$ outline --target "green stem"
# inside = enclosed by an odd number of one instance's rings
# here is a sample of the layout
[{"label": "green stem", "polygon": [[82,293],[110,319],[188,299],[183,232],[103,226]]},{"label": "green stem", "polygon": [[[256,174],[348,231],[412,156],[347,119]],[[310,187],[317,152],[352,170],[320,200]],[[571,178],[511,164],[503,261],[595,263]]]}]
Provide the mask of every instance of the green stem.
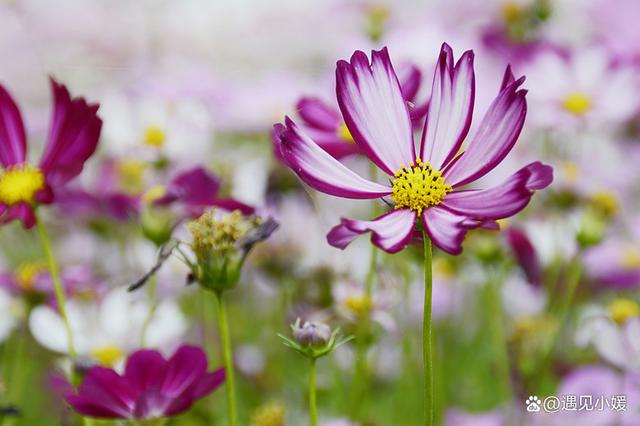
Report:
[{"label": "green stem", "polygon": [[237,414],[235,388],[235,383],[232,350],[231,346],[225,301],[223,297],[223,292],[216,292],[218,303],[218,319],[221,339],[222,343],[226,377],[225,380],[229,426],[237,426]]},{"label": "green stem", "polygon": [[432,345],[432,323],[431,319],[432,301],[432,251],[431,242],[426,232],[427,231],[423,231],[424,253],[424,269],[425,291],[423,321],[423,352],[424,374],[424,399],[425,425],[430,426],[434,425],[434,389],[433,368]]},{"label": "green stem", "polygon": [[310,420],[311,426],[317,426],[317,416],[316,393],[316,384],[315,386],[316,378],[316,359],[311,357],[311,362],[309,378],[309,400],[310,416]]},{"label": "green stem", "polygon": [[64,290],[60,277],[60,273],[59,266],[55,258],[47,231],[42,221],[38,218],[36,222],[37,231],[41,240],[41,244],[46,256],[50,273],[54,287],[56,300],[64,325],[67,336],[69,354],[72,360],[75,361],[76,355],[76,351],[74,343],[72,330],[67,316],[66,305]]},{"label": "green stem", "polygon": [[155,295],[157,286],[157,275],[153,274],[150,278],[147,286],[148,306],[148,312],[143,325],[141,337],[141,346],[145,348],[146,342],[146,337],[149,326],[155,314],[157,306]]},{"label": "green stem", "polygon": [[504,329],[504,317],[503,306],[501,296],[501,280],[502,276],[499,271],[494,271],[490,276],[487,289],[489,293],[491,310],[494,313],[491,316],[491,329],[495,353],[495,366],[498,372],[499,377],[503,387],[504,396],[509,403],[511,402],[513,397],[508,347]]}]

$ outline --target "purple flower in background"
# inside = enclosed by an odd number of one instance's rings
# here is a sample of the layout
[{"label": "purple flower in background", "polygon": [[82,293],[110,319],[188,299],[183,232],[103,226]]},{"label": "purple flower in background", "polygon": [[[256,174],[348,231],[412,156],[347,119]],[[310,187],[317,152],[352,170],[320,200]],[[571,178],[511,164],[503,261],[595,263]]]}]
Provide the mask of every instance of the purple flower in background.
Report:
[{"label": "purple flower in background", "polygon": [[436,246],[453,255],[462,252],[462,242],[467,231],[479,227],[498,229],[496,220],[514,215],[527,205],[535,190],[546,188],[554,178],[552,168],[537,161],[525,166],[500,185],[484,190],[460,190],[464,186],[491,172],[513,148],[523,126],[526,113],[525,90],[519,89],[525,78],[515,79],[508,66],[499,92],[461,154],[462,145],[470,128],[474,102],[475,82],[473,67],[473,52],[468,51],[454,64],[453,51],[447,44],[443,44],[436,68],[420,150],[416,151],[410,114],[386,48],[372,53],[371,63],[364,52],[356,51],[349,62],[339,60],[336,71],[338,103],[345,122],[358,147],[388,176],[390,183],[381,184],[363,178],[337,161],[315,143],[303,129],[286,116],[284,124],[274,125],[276,150],[286,163],[302,180],[319,191],[342,198],[371,199],[388,196],[395,209],[371,221],[345,219],[328,234],[329,244],[343,249],[360,234],[372,231],[372,243],[390,253],[401,250],[408,245],[418,219]]},{"label": "purple flower in background", "polygon": [[224,369],[219,369],[213,372],[207,372],[207,359],[205,353],[198,347],[184,345],[177,350],[172,357],[167,360],[159,352],[152,350],[139,350],[128,357],[123,375],[111,369],[102,367],[92,367],[88,372],[78,390],[74,391],[69,383],[56,384],[71,407],[81,415],[99,418],[124,419],[149,419],[179,415],[189,409],[195,401],[204,397],[221,385],[225,379]]},{"label": "purple flower in background", "polygon": [[[44,297],[47,303],[52,306],[56,306],[56,301],[54,288],[48,268],[45,263],[35,262],[30,263],[25,263],[16,268],[13,273],[4,272],[0,274],[0,286],[5,288],[15,295],[23,295],[28,297],[34,295],[40,295]],[[67,297],[72,297],[79,294],[95,295],[103,289],[102,283],[94,274],[90,267],[83,265],[76,265],[62,268],[60,272],[60,277]]]},{"label": "purple flower in background", "polygon": [[185,207],[189,216],[196,217],[201,215],[206,207],[216,207],[228,211],[238,210],[245,215],[253,214],[256,209],[232,198],[223,198],[218,195],[221,185],[219,179],[203,168],[201,167],[196,167],[180,173],[173,178],[162,195],[154,201],[154,205],[168,205],[174,203],[180,203]]},{"label": "purple flower in background", "polygon": [[524,231],[517,228],[511,227],[505,231],[507,242],[513,252],[514,256],[525,275],[529,283],[539,287],[542,283],[542,267],[536,251],[533,245]]},{"label": "purple flower in background", "polygon": [[[314,141],[335,158],[339,159],[349,155],[363,152],[356,144],[348,128],[337,109],[319,98],[311,97],[303,97],[296,105],[297,112],[303,124],[304,130]],[[416,105],[414,103],[422,81],[422,74],[417,67],[412,65],[402,68],[403,73],[400,77],[400,86],[403,98],[410,107],[409,111],[414,125],[419,126],[425,114],[428,103]]]},{"label": "purple flower in background", "polygon": [[47,143],[40,163],[37,167],[26,163],[26,137],[24,125],[18,107],[6,89],[0,85],[0,161],[4,169],[0,174],[0,222],[4,223],[20,219],[26,229],[33,227],[36,221],[34,205],[53,203],[56,190],[78,175],[82,170],[85,162],[95,151],[99,138],[102,122],[97,114],[98,104],[88,104],[84,98],[71,98],[66,87],[50,79],[53,95],[53,111]]}]

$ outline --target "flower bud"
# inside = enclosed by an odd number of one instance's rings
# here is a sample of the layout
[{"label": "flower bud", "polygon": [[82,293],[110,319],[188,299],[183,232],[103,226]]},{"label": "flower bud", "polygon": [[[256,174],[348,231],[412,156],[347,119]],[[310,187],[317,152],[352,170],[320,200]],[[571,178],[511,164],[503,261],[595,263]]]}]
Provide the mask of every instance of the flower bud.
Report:
[{"label": "flower bud", "polygon": [[306,320],[302,326],[299,318],[292,326],[293,334],[295,339],[300,345],[304,346],[321,347],[327,344],[331,337],[331,329],[327,324],[312,322],[306,322]]},{"label": "flower bud", "polygon": [[229,214],[221,215],[213,210],[208,210],[196,220],[186,224],[193,237],[191,246],[196,258],[196,268],[193,272],[195,278],[203,287],[216,291],[220,291],[234,287],[239,280],[242,266],[246,257],[254,244],[267,238],[277,227],[277,223],[270,219],[265,221],[258,217],[245,217],[237,210]]}]

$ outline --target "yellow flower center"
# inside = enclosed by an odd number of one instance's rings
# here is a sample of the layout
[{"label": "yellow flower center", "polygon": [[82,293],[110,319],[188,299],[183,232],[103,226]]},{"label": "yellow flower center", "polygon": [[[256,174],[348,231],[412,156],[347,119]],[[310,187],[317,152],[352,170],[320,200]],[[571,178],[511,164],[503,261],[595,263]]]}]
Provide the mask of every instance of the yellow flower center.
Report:
[{"label": "yellow flower center", "polygon": [[155,148],[159,148],[163,147],[165,142],[166,136],[165,131],[161,128],[157,126],[150,126],[146,128],[144,136],[144,144]]},{"label": "yellow flower center", "polygon": [[590,201],[591,206],[606,217],[609,218],[614,217],[618,213],[619,209],[619,204],[618,200],[616,196],[610,192],[604,191],[600,191],[592,195]]},{"label": "yellow flower center", "polygon": [[434,170],[428,162],[423,162],[419,157],[415,163],[411,163],[409,168],[403,165],[401,169],[396,172],[392,183],[393,183],[391,198],[396,204],[395,209],[408,208],[421,214],[423,209],[440,204],[444,197],[452,190],[451,186],[445,183],[441,172]]},{"label": "yellow flower center", "polygon": [[592,101],[590,97],[586,94],[581,92],[573,92],[566,96],[563,102],[564,109],[577,116],[583,115],[590,109],[592,105]]},{"label": "yellow flower center", "polygon": [[518,3],[514,1],[507,1],[502,4],[502,16],[505,23],[511,24],[515,23],[519,21],[524,17],[526,13],[526,9],[523,5]]},{"label": "yellow flower center", "polygon": [[101,365],[107,367],[112,367],[125,355],[122,349],[116,345],[110,344],[95,349],[91,352],[91,356]]},{"label": "yellow flower center", "polygon": [[622,261],[622,266],[627,269],[633,269],[640,268],[640,249],[633,246],[629,246],[624,249],[622,256],[623,256]]},{"label": "yellow flower center", "polygon": [[11,166],[0,173],[0,202],[9,206],[23,202],[31,204],[35,201],[35,195],[45,187],[45,177],[41,170],[28,164]]},{"label": "yellow flower center", "polygon": [[357,315],[362,315],[368,313],[372,308],[372,302],[370,298],[363,294],[364,295],[354,295],[347,297],[344,303],[347,308],[351,311]]},{"label": "yellow flower center", "polygon": [[284,426],[285,422],[285,409],[280,403],[270,403],[258,408],[252,417],[251,422],[251,426]]},{"label": "yellow flower center", "polygon": [[637,302],[630,299],[623,298],[619,298],[613,300],[609,305],[609,312],[613,321],[620,325],[624,324],[629,318],[640,316],[640,307]]},{"label": "yellow flower center", "polygon": [[341,138],[350,143],[355,143],[354,139],[348,128],[345,123],[342,123],[339,127],[337,131],[337,135]]},{"label": "yellow flower center", "polygon": [[166,195],[166,186],[158,184],[153,186],[146,191],[142,196],[142,200],[147,206]]},{"label": "yellow flower center", "polygon": [[16,279],[20,287],[25,290],[29,290],[33,289],[35,282],[35,278],[40,274],[47,271],[47,265],[41,262],[33,262],[31,263],[26,263],[19,266],[16,272]]},{"label": "yellow flower center", "polygon": [[116,168],[118,175],[118,179],[119,185],[123,191],[129,194],[140,194],[144,189],[144,174],[147,168],[147,164],[141,161],[132,159],[128,159],[117,162]]}]

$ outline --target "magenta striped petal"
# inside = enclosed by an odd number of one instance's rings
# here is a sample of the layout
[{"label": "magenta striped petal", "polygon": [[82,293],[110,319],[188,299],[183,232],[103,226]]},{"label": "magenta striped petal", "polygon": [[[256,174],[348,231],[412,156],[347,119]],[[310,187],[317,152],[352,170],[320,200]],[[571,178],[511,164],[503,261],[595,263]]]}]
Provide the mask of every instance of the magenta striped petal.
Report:
[{"label": "magenta striped petal", "polygon": [[454,67],[454,59],[452,49],[446,43],[443,44],[433,79],[432,92],[427,112],[427,117],[422,137],[421,150],[421,158],[440,170],[457,154],[467,134],[471,124],[475,94],[475,79],[473,65],[474,55],[472,51],[465,52]]},{"label": "magenta striped petal", "polygon": [[160,353],[154,350],[139,350],[131,355],[127,360],[124,376],[136,392],[143,392],[149,388],[159,388],[162,382],[166,369],[166,362]]},{"label": "magenta striped petal", "polygon": [[328,243],[335,247],[343,249],[354,240],[357,236],[367,232],[372,232],[371,240],[375,245],[390,253],[395,253],[405,248],[409,241],[415,224],[416,216],[415,212],[408,209],[398,209],[387,213],[371,221],[362,221],[342,218],[341,224],[332,229],[327,236]]},{"label": "magenta striped petal", "polygon": [[308,127],[312,127],[317,129],[335,133],[342,122],[341,118],[337,111],[318,98],[304,97],[297,104],[297,111],[300,117]]},{"label": "magenta striped petal", "polygon": [[489,220],[479,220],[459,215],[441,206],[429,207],[422,215],[423,226],[432,241],[437,247],[446,252],[453,255],[459,255],[462,251],[462,245],[466,232],[472,229],[479,228],[490,230],[496,230],[500,228],[495,221]]},{"label": "magenta striped petal", "polygon": [[508,84],[500,92],[489,108],[464,152],[448,166],[444,173],[445,180],[454,187],[464,185],[481,177],[490,171],[503,160],[513,147],[523,127],[527,109],[525,96],[527,91],[518,89],[524,81],[524,76],[514,82],[508,67],[503,82]]},{"label": "magenta striped petal", "polygon": [[110,404],[109,401],[102,399],[96,399],[83,395],[67,395],[66,400],[75,411],[84,416],[108,419],[123,418],[127,419],[133,417],[132,415],[127,412],[123,412],[119,406]]},{"label": "magenta striped petal", "polygon": [[542,189],[548,186],[553,181],[553,170],[550,166],[535,162],[524,167],[501,184],[485,190],[468,190],[450,193],[445,198],[441,204],[454,212],[480,220],[495,220],[505,218],[516,214],[528,204],[535,190]]},{"label": "magenta striped petal", "polygon": [[420,70],[417,66],[411,64],[407,66],[400,67],[398,77],[400,83],[402,96],[407,101],[412,102],[416,97],[422,81],[422,74]]},{"label": "magenta striped petal", "polygon": [[0,162],[4,167],[8,167],[12,165],[24,163],[26,158],[26,139],[24,125],[18,107],[10,95],[4,87],[0,84]]},{"label": "magenta striped petal", "polygon": [[275,125],[273,139],[277,155],[305,182],[319,191],[332,195],[346,198],[365,199],[376,198],[390,194],[391,189],[387,186],[372,182],[361,177],[349,169],[332,157],[312,140],[290,119],[286,116],[285,121],[286,126],[279,124]]},{"label": "magenta striped petal", "polygon": [[85,161],[93,154],[97,146],[102,124],[102,120],[97,116],[98,104],[88,104],[83,97],[72,99],[66,87],[51,79],[51,83],[53,94],[53,115],[50,126],[48,140],[40,166],[47,178],[47,182],[53,186],[60,186],[76,176],[82,171]]},{"label": "magenta striped petal", "polygon": [[373,51],[371,65],[365,53],[357,50],[351,58],[350,63],[342,60],[337,63],[336,77],[337,83],[336,89],[339,106],[348,128],[356,142],[371,160],[389,175],[393,175],[403,164],[407,165],[416,159],[411,121],[406,103],[402,95],[401,89],[386,48],[379,51]]}]

